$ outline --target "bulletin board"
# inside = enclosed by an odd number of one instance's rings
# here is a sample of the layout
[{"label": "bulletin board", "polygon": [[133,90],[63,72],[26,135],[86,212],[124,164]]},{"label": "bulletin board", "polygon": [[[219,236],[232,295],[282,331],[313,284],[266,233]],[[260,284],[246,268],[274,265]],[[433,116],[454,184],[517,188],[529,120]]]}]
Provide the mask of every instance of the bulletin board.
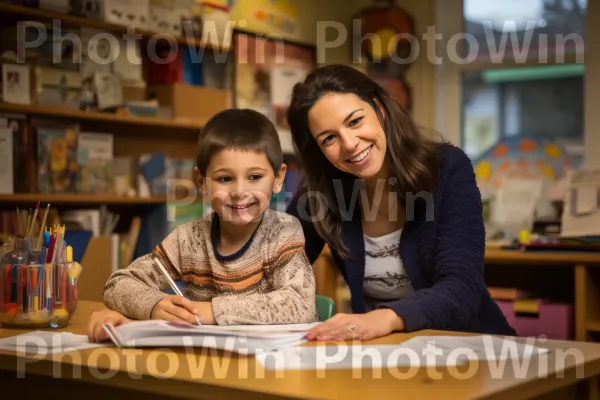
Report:
[{"label": "bulletin board", "polygon": [[232,71],[233,75],[232,96],[233,106],[237,108],[247,108],[256,110],[267,116],[275,125],[279,133],[282,147],[286,154],[292,154],[293,150],[290,132],[286,117],[292,90],[294,84],[303,80],[307,74],[316,67],[316,47],[284,40],[277,40],[263,35],[240,31],[235,31],[233,35],[233,47],[234,59]]}]

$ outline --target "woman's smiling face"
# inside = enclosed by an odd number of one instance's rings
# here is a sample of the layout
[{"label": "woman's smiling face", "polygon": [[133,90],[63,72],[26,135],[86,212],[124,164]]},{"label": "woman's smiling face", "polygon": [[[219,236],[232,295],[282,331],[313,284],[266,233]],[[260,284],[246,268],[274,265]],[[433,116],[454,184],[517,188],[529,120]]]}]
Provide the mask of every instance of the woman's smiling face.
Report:
[{"label": "woman's smiling face", "polygon": [[379,175],[383,168],[387,146],[385,134],[377,115],[371,105],[353,94],[329,93],[318,100],[310,110],[308,114],[308,123],[311,132],[327,159],[338,169],[349,173],[361,179],[368,180],[372,179]]}]

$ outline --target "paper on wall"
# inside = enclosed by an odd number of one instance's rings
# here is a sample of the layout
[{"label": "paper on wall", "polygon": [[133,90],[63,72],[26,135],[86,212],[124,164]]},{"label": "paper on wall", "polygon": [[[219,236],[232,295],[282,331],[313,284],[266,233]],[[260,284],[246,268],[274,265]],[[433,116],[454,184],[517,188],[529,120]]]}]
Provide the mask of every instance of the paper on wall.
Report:
[{"label": "paper on wall", "polygon": [[491,216],[491,221],[517,236],[521,229],[526,229],[531,230],[534,220],[537,208],[544,194],[545,188],[545,182],[543,178],[518,178],[516,177],[505,180],[497,192],[495,202],[494,200]]},{"label": "paper on wall", "polygon": [[271,101],[274,106],[287,106],[290,102],[292,90],[295,84],[303,80],[307,72],[305,69],[291,66],[275,65],[271,69],[270,73],[271,81],[270,87],[271,89]]},{"label": "paper on wall", "polygon": [[600,235],[600,169],[583,169],[569,171],[567,175],[566,191],[564,201],[561,235],[565,237],[586,236],[595,236]]}]

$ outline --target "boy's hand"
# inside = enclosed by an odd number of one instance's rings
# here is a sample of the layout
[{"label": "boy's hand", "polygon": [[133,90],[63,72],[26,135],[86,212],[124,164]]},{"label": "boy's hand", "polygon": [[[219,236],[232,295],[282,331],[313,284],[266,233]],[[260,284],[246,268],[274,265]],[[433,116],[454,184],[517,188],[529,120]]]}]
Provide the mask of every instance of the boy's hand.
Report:
[{"label": "boy's hand", "polygon": [[193,302],[193,303],[198,311],[198,315],[202,324],[205,325],[215,325],[217,324],[215,319],[211,302]]},{"label": "boy's hand", "polygon": [[197,305],[201,303],[195,303],[182,296],[176,295],[170,295],[165,297],[158,303],[157,303],[152,311],[151,319],[160,319],[173,322],[186,322],[192,324],[196,324],[196,320],[195,315],[198,315],[202,319],[201,310],[197,309]]},{"label": "boy's hand", "polygon": [[116,326],[133,321],[118,312],[106,309],[107,310],[97,311],[91,314],[87,327],[87,332],[88,340],[93,343],[102,341],[108,339],[108,337],[102,326],[104,324],[110,324],[116,327]]}]

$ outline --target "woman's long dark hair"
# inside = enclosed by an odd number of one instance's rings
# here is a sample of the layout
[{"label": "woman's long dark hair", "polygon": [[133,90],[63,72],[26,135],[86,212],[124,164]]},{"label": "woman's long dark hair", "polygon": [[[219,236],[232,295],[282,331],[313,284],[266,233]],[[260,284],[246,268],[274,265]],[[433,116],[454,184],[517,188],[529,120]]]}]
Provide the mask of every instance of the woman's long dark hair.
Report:
[{"label": "woman's long dark hair", "polygon": [[398,196],[399,205],[405,210],[407,193],[431,192],[437,180],[440,161],[438,144],[422,135],[405,109],[374,81],[363,73],[351,67],[342,65],[330,65],[313,70],[303,82],[295,85],[287,116],[292,135],[294,146],[304,173],[303,191],[317,192],[319,196],[308,196],[309,213],[313,216],[323,215],[319,198],[322,194],[327,201],[327,209],[324,218],[315,219],[314,225],[316,230],[327,243],[343,257],[349,257],[341,238],[342,221],[346,216],[339,210],[334,181],[341,182],[344,196],[347,204],[357,178],[336,168],[326,158],[310,131],[308,121],[308,114],[313,105],[323,96],[329,93],[352,93],[370,105],[376,113],[386,135],[387,150],[385,158],[391,178],[396,178],[397,183],[394,188]]}]

